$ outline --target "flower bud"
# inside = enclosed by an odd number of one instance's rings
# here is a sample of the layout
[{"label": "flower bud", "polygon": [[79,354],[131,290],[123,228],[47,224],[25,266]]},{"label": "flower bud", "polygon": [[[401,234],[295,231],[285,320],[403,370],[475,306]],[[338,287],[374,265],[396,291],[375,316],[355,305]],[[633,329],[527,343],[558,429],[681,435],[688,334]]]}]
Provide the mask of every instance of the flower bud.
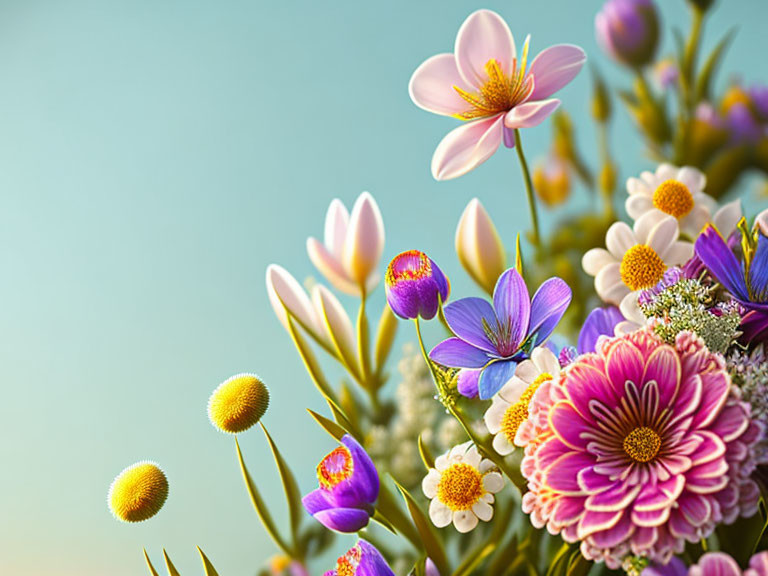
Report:
[{"label": "flower bud", "polygon": [[369,193],[365,192],[357,198],[351,216],[340,200],[336,199],[331,202],[326,215],[324,238],[322,243],[314,238],[308,238],[307,243],[308,255],[315,266],[332,285],[342,292],[358,296],[364,289],[367,293],[374,289],[380,278],[376,272],[383,251],[385,237],[383,221],[377,204]]},{"label": "flower bud", "polygon": [[659,23],[656,8],[652,0],[608,0],[596,17],[595,24],[597,40],[605,52],[621,63],[631,67],[641,67],[650,63],[653,59],[657,47],[659,35]]},{"label": "flower bud", "polygon": [[610,118],[612,111],[611,101],[608,88],[602,77],[595,71],[593,75],[594,90],[592,104],[592,115],[595,120],[600,123],[606,123]]},{"label": "flower bud", "polygon": [[403,319],[414,319],[420,316],[426,320],[432,319],[438,311],[440,302],[445,302],[449,296],[450,286],[448,279],[436,264],[422,252],[414,249],[400,254],[391,261],[387,269],[385,283],[387,300],[394,313]]},{"label": "flower bud", "polygon": [[492,293],[497,279],[506,269],[506,253],[493,222],[479,200],[476,198],[471,200],[463,212],[456,230],[455,243],[456,251],[460,262],[469,275],[487,292]]},{"label": "flower bud", "polygon": [[535,167],[533,175],[533,183],[536,194],[542,201],[546,205],[551,207],[556,206],[564,202],[570,194],[571,186],[570,178],[567,166],[563,161],[554,156],[551,156],[544,161],[540,163]]},{"label": "flower bud", "polygon": [[352,323],[349,317],[339,301],[330,290],[321,285],[316,285],[312,288],[311,297],[318,317],[324,326],[328,339],[334,344],[345,363],[352,367],[356,366],[357,361],[355,351],[355,338]]},{"label": "flower bud", "polygon": [[287,309],[303,327],[317,336],[324,335],[325,331],[320,324],[314,308],[307,294],[299,283],[289,272],[279,265],[273,264],[267,267],[266,282],[268,296],[276,315],[285,328],[288,329]]}]

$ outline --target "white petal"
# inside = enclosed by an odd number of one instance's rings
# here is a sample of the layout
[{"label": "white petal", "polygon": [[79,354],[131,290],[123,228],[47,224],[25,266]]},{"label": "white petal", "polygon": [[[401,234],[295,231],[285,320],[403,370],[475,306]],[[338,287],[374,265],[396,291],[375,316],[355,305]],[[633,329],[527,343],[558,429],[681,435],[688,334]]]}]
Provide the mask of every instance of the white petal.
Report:
[{"label": "white petal", "polygon": [[472,507],[472,511],[481,521],[487,522],[491,520],[493,516],[493,507],[487,503],[481,500],[480,500]]},{"label": "white petal", "polygon": [[741,200],[737,199],[722,206],[714,215],[711,222],[724,238],[728,238],[735,229],[742,216]]},{"label": "white petal", "polygon": [[446,453],[439,456],[435,459],[435,468],[439,471],[443,471],[449,467],[450,463],[449,457],[449,453]]},{"label": "white petal", "polygon": [[326,214],[324,234],[324,242],[326,247],[331,254],[337,258],[341,258],[344,241],[346,237],[349,218],[349,214],[346,208],[339,199],[333,199],[330,204]]},{"label": "white petal", "polygon": [[665,254],[670,247],[678,239],[678,227],[676,219],[672,217],[667,217],[656,224],[652,229],[649,234],[646,244],[656,252],[661,258]]},{"label": "white petal", "polygon": [[617,261],[607,250],[600,248],[594,248],[587,251],[582,258],[582,266],[586,273],[592,276],[596,276],[602,268]]},{"label": "white petal", "polygon": [[449,525],[452,520],[452,514],[451,510],[436,498],[431,500],[429,510],[429,515],[432,522],[436,527],[441,528]]},{"label": "white petal", "polygon": [[483,486],[486,491],[492,493],[498,493],[503,488],[504,484],[504,480],[501,474],[497,472],[488,472],[483,478]]},{"label": "white petal", "polygon": [[494,154],[502,142],[505,116],[501,114],[497,116],[466,122],[449,132],[438,145],[433,155],[431,166],[432,174],[435,179],[440,181],[453,179],[465,174],[480,165]]},{"label": "white petal", "polygon": [[502,388],[497,395],[503,403],[507,406],[518,401],[520,397],[528,387],[530,385],[517,376],[513,376]]},{"label": "white petal", "polygon": [[642,244],[647,244],[649,235],[654,226],[666,218],[673,218],[658,210],[653,210],[648,212],[636,220],[633,227],[636,242]]},{"label": "white petal", "polygon": [[706,177],[702,172],[695,168],[687,166],[680,168],[676,176],[676,179],[684,184],[692,194],[699,192],[705,188],[706,184]]},{"label": "white petal", "polygon": [[663,163],[659,165],[655,173],[656,178],[661,181],[672,179],[676,179],[678,175],[678,168],[675,166],[667,163]]},{"label": "white petal", "polygon": [[509,442],[504,433],[497,433],[493,438],[492,444],[494,451],[498,454],[502,456],[506,456],[510,454],[515,450],[515,446]]},{"label": "white petal", "polygon": [[703,205],[694,205],[693,209],[683,218],[678,221],[680,231],[686,233],[692,238],[696,238],[702,230],[710,221],[710,210]]},{"label": "white petal", "polygon": [[427,475],[422,482],[422,490],[425,496],[429,499],[433,499],[437,494],[438,487],[441,477],[441,473],[434,469],[430,469]]},{"label": "white petal", "polygon": [[289,272],[279,265],[272,264],[266,270],[266,282],[269,299],[278,318],[287,329],[288,325],[285,307],[307,329],[322,338],[324,331],[320,331],[320,326],[314,309],[307,294],[298,282]]},{"label": "white petal", "polygon": [[469,532],[477,526],[478,522],[477,516],[471,511],[458,511],[453,514],[453,523],[458,532],[463,533]]},{"label": "white petal", "polygon": [[607,302],[613,302],[613,299],[608,296],[616,285],[622,283],[619,263],[614,263],[604,267],[595,279],[595,290],[602,299]]},{"label": "white petal", "polygon": [[667,265],[673,266],[676,265],[681,265],[688,261],[693,256],[694,250],[694,245],[688,242],[676,241],[670,246],[662,257]]},{"label": "white petal", "polygon": [[613,257],[620,261],[628,250],[638,242],[631,228],[625,222],[616,222],[610,226],[606,234],[606,247]]},{"label": "white petal", "polygon": [[626,186],[628,194],[633,195],[643,195],[648,197],[652,196],[653,192],[647,182],[639,178],[631,177],[627,180]]},{"label": "white petal", "polygon": [[549,348],[541,346],[534,349],[531,355],[531,358],[537,366],[541,373],[547,373],[553,376],[559,371],[560,367],[559,360]]},{"label": "white petal", "polygon": [[628,214],[633,220],[636,220],[649,211],[655,209],[652,199],[648,196],[641,194],[636,194],[638,195],[629,196],[625,203],[625,207]]},{"label": "white petal", "polygon": [[646,319],[639,307],[638,302],[638,292],[631,292],[624,297],[620,304],[620,310],[626,319],[636,324],[645,324]]},{"label": "white petal", "polygon": [[540,370],[532,360],[525,360],[516,366],[515,377],[522,381],[526,387],[532,383],[540,374]]},{"label": "white petal", "polygon": [[485,458],[479,463],[478,469],[482,475],[488,472],[497,468],[495,464],[489,459]]},{"label": "white petal", "polygon": [[498,396],[495,396],[490,407],[488,409],[484,415],[484,422],[490,434],[497,434],[500,430],[504,415],[510,404],[506,402]]},{"label": "white petal", "polygon": [[476,446],[473,444],[471,448],[466,452],[463,458],[463,462],[473,467],[478,468],[481,462],[482,458]]}]

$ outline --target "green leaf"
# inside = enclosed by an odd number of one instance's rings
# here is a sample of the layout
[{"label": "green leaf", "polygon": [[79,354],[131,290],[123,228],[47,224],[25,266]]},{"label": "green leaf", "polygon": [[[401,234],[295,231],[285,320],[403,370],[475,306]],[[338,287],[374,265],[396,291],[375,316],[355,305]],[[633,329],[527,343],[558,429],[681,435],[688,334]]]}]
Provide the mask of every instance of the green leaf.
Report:
[{"label": "green leaf", "polygon": [[238,460],[243,478],[252,503],[264,527],[277,546],[288,556],[294,556],[293,552],[277,529],[271,515],[252,478],[244,462],[239,444],[236,438],[235,440]]},{"label": "green leaf", "polygon": [[376,373],[380,377],[383,369],[386,364],[394,342],[398,326],[398,320],[387,303],[385,305],[378,324],[374,350],[374,360]]},{"label": "green leaf", "polygon": [[181,576],[177,570],[171,561],[165,549],[163,549],[163,554],[166,567],[168,572],[168,576]]},{"label": "green leaf", "polygon": [[284,491],[288,505],[293,546],[296,548],[298,541],[298,533],[304,513],[304,511],[301,500],[301,496],[296,479],[290,468],[262,422],[261,426],[269,444],[280,475]]},{"label": "green leaf", "polygon": [[441,543],[434,533],[430,522],[408,491],[395,481],[397,487],[405,501],[410,514],[418,532],[427,555],[435,564],[440,574],[446,574],[450,573],[446,556]]},{"label": "green leaf", "polygon": [[577,548],[571,555],[568,565],[566,575],[569,576],[587,576],[593,564],[592,562],[584,558],[579,548]]},{"label": "green leaf", "polygon": [[150,560],[146,551],[146,549],[143,549],[144,557],[151,576],[159,576],[158,572],[155,569]]},{"label": "green leaf", "polygon": [[567,572],[570,558],[571,549],[569,544],[563,543],[559,550],[552,559],[545,576],[565,576]]},{"label": "green leaf", "polygon": [[507,544],[497,549],[497,552],[487,569],[486,572],[491,575],[502,574],[505,569],[516,559],[522,558],[522,555],[518,555],[517,536],[516,534],[512,534]]},{"label": "green leaf", "polygon": [[495,551],[497,544],[493,542],[486,544],[482,544],[470,553],[461,564],[454,573],[454,576],[470,576],[487,557]]},{"label": "green leaf", "polygon": [[376,510],[380,516],[384,518],[419,551],[423,549],[422,542],[418,532],[411,521],[409,517],[400,507],[386,484],[381,482],[379,496],[376,505]]},{"label": "green leaf", "polygon": [[746,564],[758,545],[764,528],[766,524],[762,514],[756,512],[751,518],[739,518],[732,524],[727,526],[723,525],[717,527],[716,530],[720,546],[720,550],[729,554],[741,565]]},{"label": "green leaf", "polygon": [[338,441],[348,432],[336,423],[315,412],[308,408],[307,410],[317,423],[330,435]]},{"label": "green leaf", "polygon": [[348,372],[359,382],[361,378],[358,368],[357,360],[354,354],[354,350],[350,346],[345,346],[343,341],[340,341],[330,322],[323,300],[320,298],[320,304],[323,320],[326,326],[327,331],[335,350],[337,358]]},{"label": "green leaf", "polygon": [[357,321],[357,335],[359,363],[362,379],[367,387],[370,383],[370,377],[371,373],[370,362],[370,332],[369,325],[366,313],[366,297],[363,293],[359,310]]},{"label": "green leaf", "polygon": [[427,470],[429,470],[435,467],[434,459],[432,455],[429,450],[428,446],[424,442],[421,433],[418,438],[418,446],[420,455],[423,463]]},{"label": "green leaf", "polygon": [[712,78],[724,55],[727,48],[735,36],[736,30],[731,28],[718,43],[712,51],[703,65],[696,82],[695,99],[696,103],[709,99],[711,88]]},{"label": "green leaf", "polygon": [[288,324],[289,332],[311,378],[313,382],[326,400],[331,400],[335,403],[337,403],[334,392],[326,380],[311,348],[298,331],[293,317],[288,313]]},{"label": "green leaf", "polygon": [[199,547],[196,547],[201,557],[203,564],[205,576],[219,576],[217,572],[207,557]]}]

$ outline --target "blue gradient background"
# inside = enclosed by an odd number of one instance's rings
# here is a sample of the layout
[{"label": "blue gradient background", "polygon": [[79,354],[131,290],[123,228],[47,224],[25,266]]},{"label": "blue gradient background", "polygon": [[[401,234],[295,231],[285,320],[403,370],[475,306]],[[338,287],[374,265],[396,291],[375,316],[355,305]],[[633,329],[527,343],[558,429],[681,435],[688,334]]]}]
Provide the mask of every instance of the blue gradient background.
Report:
[{"label": "blue gradient background", "polygon": [[[223,576],[249,574],[274,551],[248,502],[236,464],[233,440],[213,430],[205,415],[206,398],[219,382],[239,371],[257,371],[271,387],[273,403],[265,421],[299,475],[304,491],[312,486],[314,465],[332,444],[305,415],[304,408],[324,409],[266,299],[263,270],[278,261],[301,279],[314,273],[303,248],[307,235],[321,235],[325,208],[335,195],[350,204],[363,189],[374,193],[388,227],[385,259],[414,246],[428,251],[453,279],[455,293],[474,291],[453,255],[453,228],[467,200],[479,195],[494,217],[507,244],[529,222],[515,156],[505,150],[472,174],[450,183],[433,182],[428,167],[435,144],[455,123],[416,109],[406,94],[409,75],[427,56],[451,49],[460,22],[481,4],[462,2],[258,2],[33,0],[0,4],[0,269],[3,273],[0,342],[0,574],[143,575],[142,545],[158,560],[165,546],[184,575],[201,573],[194,546],[201,545]],[[531,32],[534,52],[559,41],[581,44],[612,81],[627,82],[626,75],[601,56],[593,39],[593,18],[600,1],[485,2],[508,20],[519,42]],[[172,496],[154,520],[140,525],[121,525],[108,514],[105,492],[120,469],[140,459],[156,459],[169,474]],[[730,26],[739,26],[738,42],[729,51],[725,70],[743,70],[746,80],[765,79],[764,2],[721,2],[707,30],[707,47]],[[244,454],[268,501],[281,503],[281,489],[261,433],[257,429],[241,437]],[[596,157],[588,114],[589,76],[585,72],[560,95],[577,122],[584,155]],[[612,134],[624,177],[650,165],[622,112]],[[531,158],[546,152],[549,130],[547,126],[524,133],[526,150]],[[664,2],[664,19],[688,30],[683,0]],[[586,205],[586,194],[577,191],[575,205]]]}]

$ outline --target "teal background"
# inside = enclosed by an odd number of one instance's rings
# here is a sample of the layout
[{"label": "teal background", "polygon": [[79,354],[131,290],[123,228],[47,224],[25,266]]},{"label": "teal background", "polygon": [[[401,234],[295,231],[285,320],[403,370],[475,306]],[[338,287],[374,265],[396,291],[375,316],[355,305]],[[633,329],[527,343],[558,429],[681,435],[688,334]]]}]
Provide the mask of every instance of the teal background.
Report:
[{"label": "teal background", "polygon": [[[613,82],[627,83],[628,77],[599,53],[593,37],[593,17],[601,3],[559,0],[466,2],[353,2],[138,0],[29,1],[0,3],[0,383],[0,574],[143,575],[142,546],[159,562],[165,546],[183,574],[201,574],[194,545],[202,546],[223,576],[251,574],[274,551],[249,504],[237,467],[233,440],[210,427],[205,410],[208,394],[230,374],[257,371],[272,388],[272,405],[264,420],[308,491],[312,487],[314,466],[332,445],[303,409],[324,409],[265,297],[264,270],[277,261],[302,280],[314,272],[304,250],[307,235],[321,235],[325,209],[334,196],[350,205],[363,189],[374,193],[388,229],[385,261],[408,247],[426,250],[453,279],[454,294],[475,292],[453,255],[453,230],[466,201],[478,195],[492,214],[508,246],[529,221],[515,155],[504,150],[475,172],[448,184],[433,181],[428,170],[433,148],[455,122],[416,109],[406,94],[410,74],[428,55],[451,50],[458,26],[471,11],[485,5],[506,17],[519,43],[531,32],[533,53],[560,41],[580,44]],[[141,525],[124,525],[111,518],[105,502],[109,483],[124,467],[143,458],[159,461],[171,480],[171,496],[159,516]],[[720,2],[706,32],[707,47],[732,25],[740,28],[724,70],[743,72],[745,81],[765,80],[765,2]],[[282,524],[281,489],[261,433],[255,429],[241,437],[245,457]],[[596,158],[588,112],[589,75],[584,73],[560,95],[577,124],[584,155]],[[625,177],[651,165],[622,111],[613,129],[613,146]],[[547,151],[549,125],[524,132],[525,148],[531,160]],[[664,20],[688,30],[683,0],[664,2]],[[586,194],[578,190],[574,205],[587,205]],[[384,302],[381,287],[373,298],[377,309]],[[339,539],[334,553],[341,553],[349,542]]]}]

